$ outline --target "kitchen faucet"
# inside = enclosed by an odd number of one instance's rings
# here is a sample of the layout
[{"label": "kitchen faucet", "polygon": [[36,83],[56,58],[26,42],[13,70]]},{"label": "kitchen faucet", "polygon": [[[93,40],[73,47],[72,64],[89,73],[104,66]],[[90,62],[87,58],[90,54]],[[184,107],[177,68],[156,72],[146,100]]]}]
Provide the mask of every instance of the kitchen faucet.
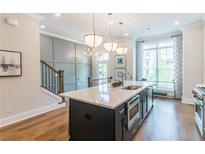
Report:
[{"label": "kitchen faucet", "polygon": [[126,73],[122,73],[122,86],[124,86],[124,77],[126,77],[127,73],[129,75],[131,80],[132,80],[132,75],[128,72],[124,72]]}]

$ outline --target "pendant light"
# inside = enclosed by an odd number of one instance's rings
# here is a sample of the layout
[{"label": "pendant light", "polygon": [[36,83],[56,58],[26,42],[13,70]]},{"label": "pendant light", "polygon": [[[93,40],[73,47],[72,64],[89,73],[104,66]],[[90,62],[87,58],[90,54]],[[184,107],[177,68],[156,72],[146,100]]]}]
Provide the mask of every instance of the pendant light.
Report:
[{"label": "pendant light", "polygon": [[108,13],[109,17],[109,36],[107,40],[103,45],[106,51],[111,52],[115,51],[117,48],[117,43],[112,39],[111,34],[111,23],[112,25],[111,21],[111,17],[112,13]]},{"label": "pendant light", "polygon": [[[126,46],[126,45],[123,41],[122,39],[121,41],[118,45],[117,49],[116,50],[117,54],[121,54],[119,55],[126,54],[128,50],[128,48]],[[121,27],[123,24],[123,22],[121,22],[119,23],[120,27],[120,35],[121,33]]]},{"label": "pendant light", "polygon": [[95,27],[94,13],[93,12],[92,19],[92,25],[93,23],[92,28],[92,33],[88,34],[86,34],[83,38],[86,44],[93,49],[99,47],[103,42],[103,35],[100,34],[96,34]]}]

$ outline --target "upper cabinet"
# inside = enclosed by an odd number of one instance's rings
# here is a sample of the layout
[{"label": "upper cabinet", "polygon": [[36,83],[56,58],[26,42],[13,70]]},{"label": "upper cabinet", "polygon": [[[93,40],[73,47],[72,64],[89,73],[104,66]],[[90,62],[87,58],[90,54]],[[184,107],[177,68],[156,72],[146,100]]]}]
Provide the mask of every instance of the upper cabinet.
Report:
[{"label": "upper cabinet", "polygon": [[88,47],[84,45],[76,44],[76,63],[91,64],[91,57],[88,56],[83,53],[88,51]]},{"label": "upper cabinet", "polygon": [[52,38],[47,36],[41,35],[40,38],[40,52],[41,60],[43,60],[47,62],[53,62],[53,40]]},{"label": "upper cabinet", "polygon": [[77,64],[76,67],[76,71],[77,81],[81,81],[79,82],[86,81],[87,82],[89,76],[90,78],[91,74],[91,66],[88,64]]},{"label": "upper cabinet", "polygon": [[68,41],[56,38],[54,38],[54,58],[55,62],[60,62],[75,63],[75,43]]}]

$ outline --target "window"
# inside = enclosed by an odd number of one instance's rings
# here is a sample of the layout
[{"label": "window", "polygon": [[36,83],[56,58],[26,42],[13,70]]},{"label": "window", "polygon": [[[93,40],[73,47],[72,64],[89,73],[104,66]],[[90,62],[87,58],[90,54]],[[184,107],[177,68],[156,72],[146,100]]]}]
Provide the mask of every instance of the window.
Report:
[{"label": "window", "polygon": [[97,58],[99,62],[108,62],[109,58],[109,54],[107,53],[102,53],[104,54],[99,54]]},{"label": "window", "polygon": [[[108,70],[109,66],[108,64],[109,62],[109,53],[102,53],[104,54],[99,54],[97,57],[97,72],[98,78],[104,78],[108,77],[108,72],[109,68]],[[104,83],[108,81],[106,80],[99,80],[99,84],[103,84]]]},{"label": "window", "polygon": [[158,42],[150,43],[145,43],[142,45],[143,65],[143,78],[147,79],[148,81],[152,81],[156,83],[156,87],[161,89],[168,90],[173,90],[174,86],[173,84],[174,74],[174,56],[173,41],[172,39],[169,39]]}]

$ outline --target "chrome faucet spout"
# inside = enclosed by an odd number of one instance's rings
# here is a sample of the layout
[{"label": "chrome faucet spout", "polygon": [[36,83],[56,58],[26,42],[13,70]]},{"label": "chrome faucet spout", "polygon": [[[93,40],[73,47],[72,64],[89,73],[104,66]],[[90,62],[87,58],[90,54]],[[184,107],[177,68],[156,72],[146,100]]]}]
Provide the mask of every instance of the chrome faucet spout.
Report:
[{"label": "chrome faucet spout", "polygon": [[122,74],[122,86],[124,86],[124,77],[126,77],[127,73],[132,81],[132,75],[128,72],[126,72]]}]

